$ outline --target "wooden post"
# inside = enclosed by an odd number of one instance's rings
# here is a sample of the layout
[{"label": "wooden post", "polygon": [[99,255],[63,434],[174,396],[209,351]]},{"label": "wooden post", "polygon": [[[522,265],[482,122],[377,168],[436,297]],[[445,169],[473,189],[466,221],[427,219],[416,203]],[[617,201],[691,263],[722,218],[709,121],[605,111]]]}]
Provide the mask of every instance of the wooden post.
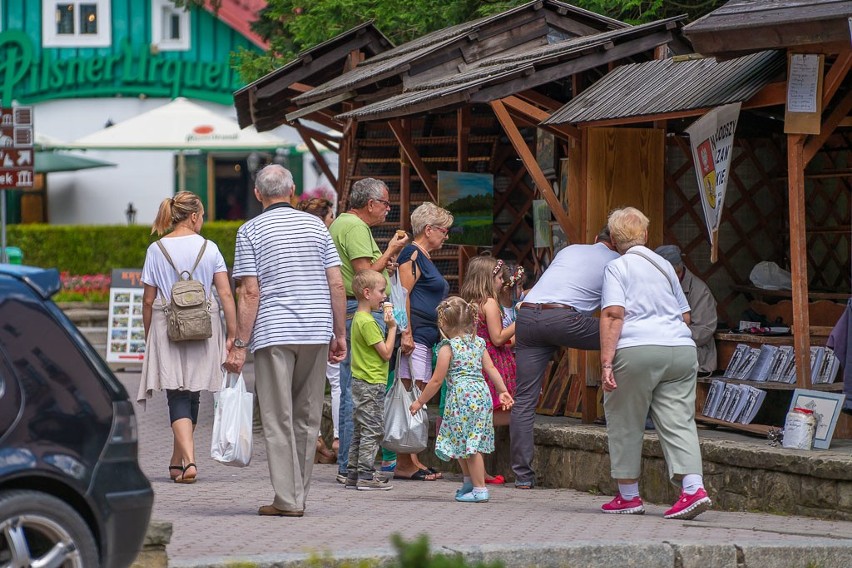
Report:
[{"label": "wooden post", "polygon": [[790,259],[792,282],[793,324],[792,328],[797,378],[797,386],[801,388],[810,388],[810,329],[809,322],[806,223],[806,215],[804,193],[804,135],[790,134],[787,138],[789,222],[790,238]]},{"label": "wooden post", "polygon": [[407,231],[411,231],[410,208],[411,176],[410,163],[404,150],[400,146],[400,194],[399,198],[400,208],[400,226]]},{"label": "wooden post", "polygon": [[469,136],[471,128],[470,123],[471,118],[470,113],[470,107],[467,105],[460,107],[457,111],[457,171],[462,172],[467,171],[468,167],[469,150],[468,146]]}]

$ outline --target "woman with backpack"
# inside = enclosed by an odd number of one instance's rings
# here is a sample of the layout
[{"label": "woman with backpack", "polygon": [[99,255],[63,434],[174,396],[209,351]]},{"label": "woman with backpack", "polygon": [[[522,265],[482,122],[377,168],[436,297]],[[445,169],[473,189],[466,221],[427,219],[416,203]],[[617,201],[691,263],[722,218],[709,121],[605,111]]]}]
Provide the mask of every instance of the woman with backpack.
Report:
[{"label": "woman with backpack", "polygon": [[225,317],[228,338],[234,338],[236,330],[236,308],[224,259],[217,246],[199,235],[203,223],[204,209],[200,199],[193,193],[182,191],[162,202],[152,228],[162,238],[148,247],[141,278],[144,287],[142,315],[146,342],[145,355],[137,400],[142,406],[155,390],[166,390],[170,419],[174,437],[173,451],[168,469],[170,477],[175,483],[195,483],[197,475],[193,435],[198,417],[200,390],[219,391],[222,380],[221,366],[226,356],[226,343],[219,316],[219,306],[211,291],[215,285]]}]

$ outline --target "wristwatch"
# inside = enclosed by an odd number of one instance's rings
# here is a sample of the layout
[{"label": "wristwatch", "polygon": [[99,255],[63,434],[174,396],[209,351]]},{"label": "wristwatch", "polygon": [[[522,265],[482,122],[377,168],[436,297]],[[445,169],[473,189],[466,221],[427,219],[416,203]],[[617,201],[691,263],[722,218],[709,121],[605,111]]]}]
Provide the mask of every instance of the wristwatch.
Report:
[{"label": "wristwatch", "polygon": [[234,341],[233,346],[240,349],[248,348],[248,344],[239,338],[236,338]]}]

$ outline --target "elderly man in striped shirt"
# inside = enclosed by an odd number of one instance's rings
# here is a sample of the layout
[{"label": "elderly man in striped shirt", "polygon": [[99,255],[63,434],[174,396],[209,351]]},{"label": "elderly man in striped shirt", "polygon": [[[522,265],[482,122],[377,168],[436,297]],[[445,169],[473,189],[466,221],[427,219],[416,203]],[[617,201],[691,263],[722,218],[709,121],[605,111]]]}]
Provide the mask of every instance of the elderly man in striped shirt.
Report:
[{"label": "elderly man in striped shirt", "polygon": [[269,165],[256,174],[255,195],[263,207],[263,213],[239,227],[237,235],[233,277],[241,283],[236,337],[228,339],[228,356],[224,367],[232,372],[241,372],[249,343],[255,358],[255,382],[267,451],[271,480],[275,495],[272,504],[261,506],[257,514],[265,516],[302,517],[304,512],[321,418],[327,361],[338,362],[346,356],[345,321],[345,293],[337,250],[326,227],[319,218],[291,207],[290,200],[295,188],[291,173],[279,165]]}]

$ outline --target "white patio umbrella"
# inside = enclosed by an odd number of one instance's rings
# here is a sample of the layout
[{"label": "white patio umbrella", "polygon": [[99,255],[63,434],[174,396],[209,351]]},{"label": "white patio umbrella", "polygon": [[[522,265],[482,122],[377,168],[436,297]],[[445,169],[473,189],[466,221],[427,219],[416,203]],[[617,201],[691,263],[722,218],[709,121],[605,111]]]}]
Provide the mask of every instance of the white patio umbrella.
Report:
[{"label": "white patio umbrella", "polygon": [[297,142],[288,140],[266,133],[259,133],[252,127],[241,129],[236,121],[217,114],[182,97],[159,107],[91,134],[59,147],[66,149],[132,150],[173,150],[178,152],[178,168],[180,190],[185,188],[185,164],[182,151],[189,150],[243,151],[266,150],[295,146]]}]

